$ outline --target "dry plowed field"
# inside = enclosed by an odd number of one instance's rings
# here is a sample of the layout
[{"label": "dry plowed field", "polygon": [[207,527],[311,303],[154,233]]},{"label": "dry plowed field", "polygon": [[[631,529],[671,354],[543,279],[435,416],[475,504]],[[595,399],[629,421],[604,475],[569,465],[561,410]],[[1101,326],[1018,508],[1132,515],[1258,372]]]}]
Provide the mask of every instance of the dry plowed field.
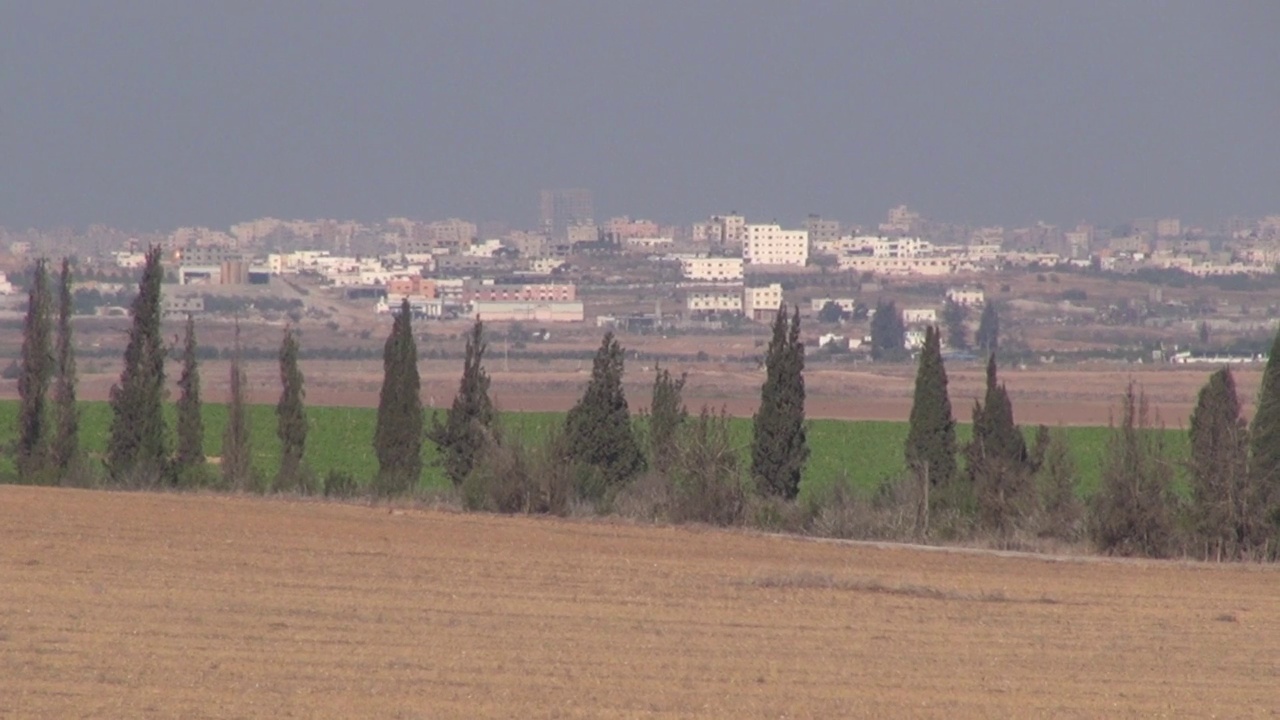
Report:
[{"label": "dry plowed field", "polygon": [[738,532],[485,516],[308,502],[0,487],[0,717],[212,717],[540,718],[687,717],[981,717],[1264,716],[1280,713],[1280,573],[1270,568],[1146,562],[1071,561],[816,542]]}]

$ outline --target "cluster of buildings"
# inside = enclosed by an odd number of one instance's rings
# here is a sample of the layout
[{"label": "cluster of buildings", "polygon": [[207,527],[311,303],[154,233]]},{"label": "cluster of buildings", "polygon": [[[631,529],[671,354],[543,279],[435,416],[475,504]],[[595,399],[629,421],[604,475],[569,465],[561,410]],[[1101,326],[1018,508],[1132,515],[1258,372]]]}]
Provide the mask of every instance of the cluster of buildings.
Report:
[{"label": "cluster of buildings", "polygon": [[187,285],[231,285],[267,283],[271,277],[302,273],[320,277],[327,284],[381,300],[380,309],[390,311],[407,298],[416,312],[432,317],[466,313],[493,319],[580,321],[586,316],[578,291],[562,270],[570,257],[577,264],[590,264],[592,255],[632,255],[679,267],[679,288],[684,313],[694,317],[736,312],[756,320],[773,311],[782,299],[777,275],[835,270],[877,276],[948,276],[1010,267],[1070,263],[1127,273],[1147,268],[1181,270],[1195,275],[1268,274],[1280,266],[1280,215],[1251,220],[1230,219],[1220,228],[1191,227],[1174,218],[1144,219],[1109,229],[1082,223],[1068,230],[1043,223],[1021,228],[966,227],[931,221],[905,205],[890,209],[884,221],[873,226],[846,226],[814,214],[795,226],[755,221],[740,213],[719,214],[683,227],[625,215],[598,221],[590,190],[569,188],[542,191],[537,225],[527,228],[452,218],[427,222],[398,217],[378,222],[260,219],[235,224],[224,230],[188,226],[161,234],[130,234],[97,225],[80,234],[63,228],[45,233],[0,231],[0,247],[16,256],[55,255],[54,247],[70,247],[127,268],[142,265],[144,248],[161,246],[172,280]]}]

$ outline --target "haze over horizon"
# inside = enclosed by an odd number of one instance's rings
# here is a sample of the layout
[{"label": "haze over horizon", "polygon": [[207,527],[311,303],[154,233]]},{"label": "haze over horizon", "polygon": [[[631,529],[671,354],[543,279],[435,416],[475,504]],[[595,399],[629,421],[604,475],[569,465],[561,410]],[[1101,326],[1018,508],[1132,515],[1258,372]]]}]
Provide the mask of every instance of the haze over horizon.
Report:
[{"label": "haze over horizon", "polygon": [[629,4],[582,2],[236,4],[145,1],[91,4],[54,1],[0,6],[0,98],[0,227],[109,224],[138,230],[231,223],[260,216],[376,219],[400,215],[428,219],[452,216],[533,224],[541,187],[590,187],[600,218],[623,213],[681,223],[732,210],[793,225],[810,212],[847,221],[878,221],[888,207],[905,202],[930,217],[968,224],[1119,222],[1142,216],[1178,216],[1193,223],[1280,211],[1280,146],[1273,129],[1280,118],[1280,4],[1080,1],[1071,4],[942,2],[840,4],[790,3],[749,8],[723,0]]}]

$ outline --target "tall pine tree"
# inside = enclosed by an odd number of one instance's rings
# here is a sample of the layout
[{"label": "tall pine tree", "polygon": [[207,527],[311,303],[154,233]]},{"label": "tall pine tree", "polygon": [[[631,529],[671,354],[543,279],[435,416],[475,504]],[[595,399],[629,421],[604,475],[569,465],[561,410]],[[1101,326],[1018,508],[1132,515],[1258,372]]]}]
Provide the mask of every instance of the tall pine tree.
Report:
[{"label": "tall pine tree", "polygon": [[175,458],[175,480],[182,484],[198,485],[204,483],[202,475],[206,460],[204,449],[204,431],[196,334],[193,319],[189,315],[186,322],[182,359],[182,369],[178,384],[180,391],[177,407],[177,446]]},{"label": "tall pine tree", "polygon": [[308,427],[304,408],[305,392],[303,375],[298,364],[299,346],[296,333],[292,328],[286,328],[279,354],[280,375],[282,386],[282,392],[276,408],[277,424],[277,435],[281,443],[281,460],[274,486],[275,491],[284,492],[297,490],[306,493],[311,491],[303,466]]},{"label": "tall pine tree", "polygon": [[905,451],[905,457],[908,468],[917,473],[927,473],[931,486],[947,488],[952,487],[956,474],[956,445],[955,424],[947,388],[948,382],[941,354],[939,331],[933,326],[926,328],[926,338],[920,355]]},{"label": "tall pine tree", "polygon": [[130,486],[151,486],[161,482],[167,469],[168,440],[163,411],[165,396],[165,350],[161,333],[161,285],[163,277],[160,248],[154,247],[147,252],[138,293],[131,306],[132,324],[124,356],[124,366],[119,383],[113,386],[110,393],[112,415],[106,454],[106,466],[113,482]]},{"label": "tall pine tree", "polygon": [[994,352],[998,349],[999,341],[999,317],[997,308],[993,302],[987,301],[984,305],[975,338],[978,349],[989,353]]},{"label": "tall pine tree", "polygon": [[568,449],[569,459],[582,465],[585,471],[578,483],[579,495],[588,499],[600,499],[620,488],[645,468],[645,460],[631,423],[628,405],[622,383],[624,368],[624,352],[611,331],[606,333],[593,361],[592,376],[582,397],[565,418],[565,445]]},{"label": "tall pine tree", "polygon": [[1265,508],[1264,513],[1267,519],[1267,532],[1271,539],[1274,555],[1280,543],[1280,332],[1278,332],[1271,349],[1264,371],[1256,405],[1256,410],[1249,429],[1249,496]]},{"label": "tall pine tree", "polygon": [[1189,425],[1190,454],[1188,464],[1191,483],[1191,515],[1200,550],[1209,558],[1229,558],[1247,555],[1258,540],[1263,518],[1261,499],[1253,496],[1248,476],[1248,434],[1233,375],[1227,367],[1214,372],[1200,392]]},{"label": "tall pine tree", "polygon": [[443,423],[433,414],[431,427],[426,436],[437,446],[444,470],[455,486],[460,486],[469,474],[488,443],[495,440],[497,414],[489,395],[490,379],[482,364],[487,345],[484,339],[482,322],[477,318],[467,339],[465,350],[464,367],[458,391]]},{"label": "tall pine tree", "polygon": [[253,481],[251,463],[251,435],[247,410],[247,380],[243,365],[238,321],[235,331],[235,346],[230,368],[227,422],[223,436],[221,464],[224,485],[231,490],[239,492],[258,489]]},{"label": "tall pine tree", "polygon": [[870,323],[871,344],[872,360],[897,360],[904,357],[905,326],[901,315],[894,302],[881,300],[877,304]]},{"label": "tall pine tree", "polygon": [[761,404],[753,418],[752,473],[761,495],[791,500],[797,497],[804,466],[809,456],[805,418],[804,347],[800,340],[800,322],[798,306],[790,317],[784,303],[776,315],[766,356],[766,378],[761,390]]},{"label": "tall pine tree", "polygon": [[80,469],[79,426],[79,411],[77,403],[77,374],[71,323],[74,306],[72,292],[72,280],[70,260],[64,257],[60,271],[59,298],[55,362],[54,400],[56,428],[52,448],[53,463],[64,480]]},{"label": "tall pine tree", "polygon": [[381,388],[374,442],[379,469],[374,485],[376,494],[387,496],[405,493],[415,488],[420,481],[423,464],[421,451],[424,434],[424,423],[416,345],[411,323],[411,308],[406,298],[402,303],[394,319],[391,332],[384,346],[384,380]]},{"label": "tall pine tree", "polygon": [[20,402],[19,419],[19,435],[16,451],[16,462],[19,476],[24,483],[44,483],[53,481],[51,457],[51,413],[47,401],[47,395],[55,370],[55,360],[51,345],[52,331],[51,312],[52,300],[46,259],[41,258],[36,263],[28,299],[28,307],[24,322],[21,355],[21,370],[18,380]]},{"label": "tall pine tree", "polygon": [[1034,496],[1031,476],[1036,469],[1031,460],[1022,431],[1015,425],[1010,397],[1004,385],[998,382],[995,352],[988,357],[984,402],[975,402],[973,414],[973,438],[966,447],[967,472],[979,512],[979,519],[985,527],[1006,535],[1021,521],[1025,519],[1033,508]]},{"label": "tall pine tree", "polygon": [[664,475],[668,474],[672,467],[677,448],[677,435],[688,418],[688,413],[682,399],[682,393],[688,377],[682,373],[678,378],[672,375],[668,369],[656,368],[649,417],[649,454],[653,469]]}]

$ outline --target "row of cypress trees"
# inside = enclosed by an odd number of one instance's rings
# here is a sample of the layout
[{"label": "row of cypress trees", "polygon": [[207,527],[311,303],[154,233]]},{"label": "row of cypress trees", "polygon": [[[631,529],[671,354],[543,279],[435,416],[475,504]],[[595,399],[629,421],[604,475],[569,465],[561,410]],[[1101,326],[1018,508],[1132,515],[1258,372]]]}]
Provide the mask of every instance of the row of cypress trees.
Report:
[{"label": "row of cypress trees", "polygon": [[[1015,422],[1009,394],[999,379],[995,353],[989,355],[985,394],[973,407],[973,438],[959,449],[938,328],[929,327],[921,351],[904,455],[923,492],[923,516],[961,518],[1006,540],[1035,517],[1065,538],[1079,531],[1082,517],[1090,538],[1105,552],[1154,555],[1193,552],[1214,557],[1274,557],[1280,525],[1280,334],[1267,364],[1254,419],[1245,422],[1231,371],[1222,368],[1202,388],[1190,425],[1191,456],[1185,467],[1192,490],[1184,499],[1173,492],[1175,471],[1140,388],[1128,387],[1103,467],[1101,486],[1084,508],[1074,493],[1074,474],[1062,435],[1040,426],[1031,445]],[[647,469],[674,478],[721,503],[742,503],[726,420],[705,409],[692,421],[680,398],[686,378],[657,369],[645,448],[623,392],[624,350],[610,331],[604,337],[583,395],[550,438],[537,468],[501,430],[483,362],[487,347],[479,320],[469,332],[460,387],[448,412],[425,423],[411,310],[405,302],[399,309],[384,347],[384,376],[373,443],[380,468],[369,489],[384,497],[412,492],[423,474],[422,442],[434,442],[446,475],[459,488],[481,475],[521,477],[505,507],[556,511],[573,495],[591,502],[611,502]],[[112,422],[104,461],[108,484],[130,488],[217,484],[206,465],[195,325],[188,318],[182,352],[176,447],[170,448],[164,420],[166,351],[160,334],[160,255],[149,251],[136,298],[120,381],[111,390]],[[47,262],[36,263],[23,337],[17,467],[23,482],[61,483],[86,467],[79,446],[75,367],[71,334],[70,265],[62,262],[56,328]],[[766,374],[753,424],[748,475],[757,496],[794,502],[809,454],[805,416],[804,354],[799,314],[783,305],[774,320],[764,362]],[[219,482],[228,490],[319,491],[304,462],[307,428],[297,335],[286,329],[279,353],[282,392],[275,411],[282,450],[279,474],[269,483],[253,474],[246,402],[247,383],[238,350],[233,358]],[[346,486],[329,477],[325,492],[351,492]],[[733,520],[713,507],[696,515]]]},{"label": "row of cypress trees", "polygon": [[[209,472],[205,455],[201,389],[194,324],[187,319],[177,406],[177,439],[172,447],[163,412],[167,397],[165,366],[168,353],[161,332],[161,285],[163,274],[158,247],[147,252],[137,295],[131,304],[131,322],[121,376],[110,392],[111,418],[106,450],[102,459],[107,486],[141,488],[217,485],[236,490],[265,489],[267,483],[253,475],[247,407],[247,382],[238,351],[232,361],[227,426],[224,434],[220,481]],[[46,260],[36,263],[25,322],[19,386],[19,436],[16,449],[18,477],[24,483],[86,485],[94,482],[92,467],[79,445],[79,415],[76,403],[76,374],[71,327],[71,266],[65,258],[61,268],[56,343],[51,340],[52,303]],[[280,358],[283,391],[277,408],[278,432],[282,442],[282,463],[273,485],[279,489],[307,489],[308,474],[301,464],[306,441],[303,378],[297,363],[297,337],[291,329],[285,332]],[[53,382],[53,407],[46,406],[49,384]]]},{"label": "row of cypress trees", "polygon": [[[16,467],[20,477],[26,482],[49,483],[64,475],[79,471],[80,454],[78,441],[79,415],[76,403],[76,371],[70,320],[72,312],[70,263],[64,259],[60,270],[56,330],[54,326],[52,290],[47,261],[41,258],[36,264],[28,301],[28,311],[24,321],[21,363],[18,385],[20,399],[19,432],[15,448]],[[49,389],[53,388],[51,405]]]},{"label": "row of cypress trees", "polygon": [[[973,438],[962,448],[958,448],[938,330],[930,327],[920,356],[905,453],[907,466],[923,491],[920,496],[929,517],[951,521],[945,532],[957,532],[958,526],[992,534],[1001,542],[1010,542],[1021,529],[1072,540],[1084,533],[1100,551],[1117,554],[1157,556],[1184,554],[1213,558],[1275,558],[1280,550],[1280,333],[1277,337],[1264,372],[1253,421],[1245,421],[1232,373],[1227,367],[1214,372],[1200,392],[1189,425],[1190,456],[1184,463],[1170,457],[1163,430],[1140,387],[1131,382],[1123,394],[1102,467],[1100,485],[1085,505],[1076,495],[1075,474],[1062,432],[1038,426],[1031,445],[1015,422],[1008,390],[999,380],[995,352],[988,356],[985,396],[973,405]],[[1188,482],[1189,493],[1177,492],[1179,470]]]}]

